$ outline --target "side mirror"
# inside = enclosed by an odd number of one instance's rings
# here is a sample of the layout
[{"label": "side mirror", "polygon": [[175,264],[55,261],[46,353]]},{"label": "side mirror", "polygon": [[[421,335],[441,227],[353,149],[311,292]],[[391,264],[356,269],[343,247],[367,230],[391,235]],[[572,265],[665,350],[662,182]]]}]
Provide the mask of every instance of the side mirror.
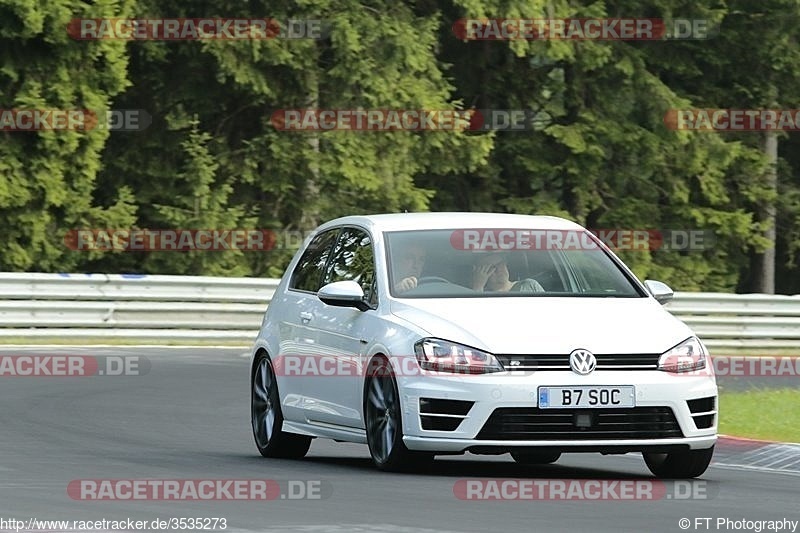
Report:
[{"label": "side mirror", "polygon": [[324,303],[328,305],[340,307],[352,307],[364,312],[371,308],[364,299],[364,293],[360,285],[354,281],[349,280],[330,283],[322,287],[317,294],[318,298]]},{"label": "side mirror", "polygon": [[654,280],[647,280],[643,283],[650,293],[660,304],[664,305],[673,299],[674,294],[672,290],[669,286],[662,282]]}]

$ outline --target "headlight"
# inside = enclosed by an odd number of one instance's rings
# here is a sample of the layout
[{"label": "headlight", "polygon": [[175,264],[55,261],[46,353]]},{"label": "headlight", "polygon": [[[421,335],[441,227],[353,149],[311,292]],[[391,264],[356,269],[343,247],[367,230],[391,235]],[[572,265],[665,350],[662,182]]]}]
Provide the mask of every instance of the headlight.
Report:
[{"label": "headlight", "polygon": [[466,346],[438,339],[426,338],[417,342],[414,347],[417,359],[422,369],[446,372],[472,374],[477,374],[504,371],[502,367],[492,354]]},{"label": "headlight", "polygon": [[700,370],[706,368],[706,352],[701,342],[695,337],[691,337],[661,355],[658,365],[658,369],[666,372],[679,373]]}]

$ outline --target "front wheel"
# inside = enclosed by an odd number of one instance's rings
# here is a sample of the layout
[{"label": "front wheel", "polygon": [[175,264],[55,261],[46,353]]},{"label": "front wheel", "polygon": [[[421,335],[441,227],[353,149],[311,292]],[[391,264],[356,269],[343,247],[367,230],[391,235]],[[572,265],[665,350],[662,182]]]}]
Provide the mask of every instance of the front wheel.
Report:
[{"label": "front wheel", "polygon": [[694,478],[703,474],[710,464],[714,451],[714,446],[707,449],[691,450],[678,452],[662,453],[643,453],[644,461],[651,472],[656,476],[660,478],[677,479]]},{"label": "front wheel", "polygon": [[291,433],[283,432],[283,417],[281,412],[277,381],[272,363],[267,354],[261,354],[256,362],[251,385],[251,415],[253,432],[256,445],[261,455],[265,457],[298,459],[305,456],[311,444],[311,437]]},{"label": "front wheel", "polygon": [[433,454],[409,451],[402,439],[403,435],[400,396],[390,362],[384,358],[378,358],[371,362],[365,385],[364,411],[367,441],[372,460],[376,467],[385,471],[403,471],[433,459]]}]

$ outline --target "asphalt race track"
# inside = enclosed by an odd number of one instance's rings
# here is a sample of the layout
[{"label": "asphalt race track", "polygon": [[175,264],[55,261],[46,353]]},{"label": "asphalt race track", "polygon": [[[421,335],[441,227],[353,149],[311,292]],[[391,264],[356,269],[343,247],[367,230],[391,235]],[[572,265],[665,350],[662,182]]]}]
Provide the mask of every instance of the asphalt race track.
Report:
[{"label": "asphalt race track", "polygon": [[[690,531],[735,531],[715,524],[718,517],[736,520],[800,520],[800,472],[731,466],[742,451],[728,442],[720,446],[717,461],[702,478],[704,497],[686,499],[666,498],[653,501],[464,501],[453,495],[458,480],[490,478],[652,480],[640,456],[566,455],[554,466],[519,468],[509,456],[457,456],[437,459],[434,467],[420,474],[384,474],[371,467],[366,446],[315,440],[307,458],[299,461],[262,459],[255,449],[249,425],[248,360],[241,349],[197,348],[2,348],[0,355],[62,354],[104,356],[146,356],[151,366],[145,376],[45,377],[0,377],[0,518],[67,520],[149,520],[176,517],[225,517],[228,531],[439,531],[499,532],[510,531],[681,531],[679,519],[690,518]],[[70,481],[84,479],[264,479],[277,480],[283,492],[290,482],[311,481],[321,488],[321,499],[276,499],[268,501],[85,501],[72,499],[66,490]],[[709,527],[694,528],[697,517],[710,517]]]}]

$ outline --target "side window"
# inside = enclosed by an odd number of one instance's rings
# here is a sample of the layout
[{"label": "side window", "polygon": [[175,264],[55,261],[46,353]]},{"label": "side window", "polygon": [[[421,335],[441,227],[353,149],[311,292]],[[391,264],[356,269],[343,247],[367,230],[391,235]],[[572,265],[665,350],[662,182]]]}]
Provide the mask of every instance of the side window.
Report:
[{"label": "side window", "polygon": [[547,250],[535,250],[526,253],[527,271],[526,277],[532,278],[539,282],[546,291],[559,292],[566,292],[565,285],[558,268],[554,262],[554,256],[558,257],[553,251]]},{"label": "side window", "polygon": [[583,291],[591,293],[636,296],[637,292],[630,282],[605,253],[600,250],[583,251],[579,250],[572,250],[563,252],[566,258],[573,268]]},{"label": "side window", "polygon": [[339,281],[351,280],[358,282],[365,294],[366,300],[374,305],[377,301],[374,257],[372,244],[370,236],[364,231],[356,228],[347,228],[342,230],[338,240],[334,247],[332,255],[323,284]]},{"label": "side window", "polygon": [[334,229],[319,234],[310,242],[293,272],[289,287],[292,289],[311,292],[315,292],[321,287],[324,276],[325,268],[332,247],[340,230]]}]

